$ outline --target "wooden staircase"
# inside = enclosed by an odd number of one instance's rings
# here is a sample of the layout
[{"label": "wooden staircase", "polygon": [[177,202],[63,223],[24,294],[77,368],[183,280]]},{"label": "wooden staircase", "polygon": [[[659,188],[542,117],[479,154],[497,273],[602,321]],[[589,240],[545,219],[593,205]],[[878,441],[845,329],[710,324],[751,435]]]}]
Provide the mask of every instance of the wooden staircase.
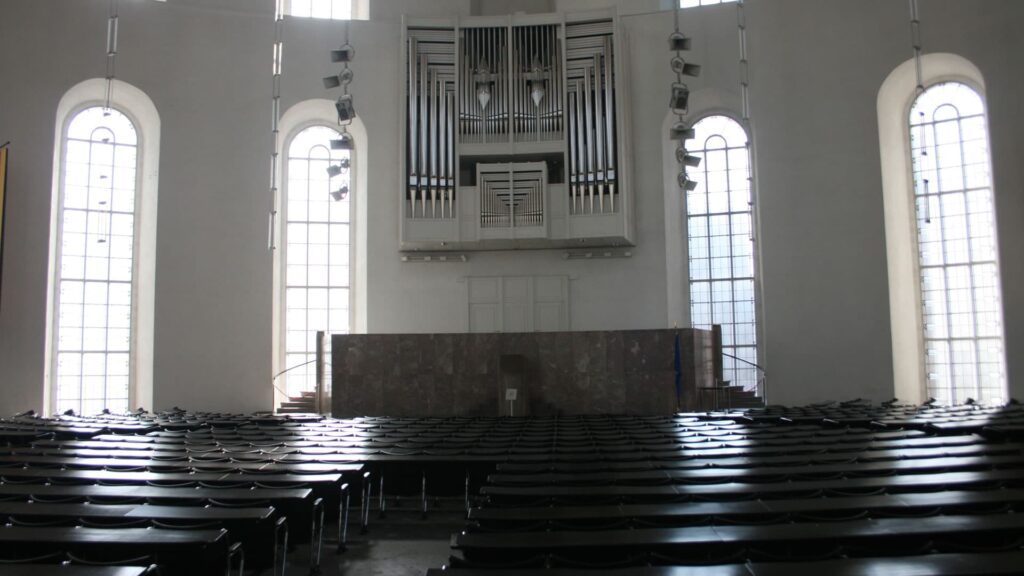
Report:
[{"label": "wooden staircase", "polygon": [[281,403],[277,410],[278,415],[279,414],[317,413],[316,398],[316,394],[314,391],[303,392],[298,396],[289,397],[287,400]]}]

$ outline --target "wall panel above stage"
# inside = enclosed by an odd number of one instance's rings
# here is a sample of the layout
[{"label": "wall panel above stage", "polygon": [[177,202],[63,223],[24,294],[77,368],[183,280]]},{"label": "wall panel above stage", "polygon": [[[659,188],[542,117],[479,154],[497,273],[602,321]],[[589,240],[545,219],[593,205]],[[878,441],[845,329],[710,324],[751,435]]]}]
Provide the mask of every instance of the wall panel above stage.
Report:
[{"label": "wall panel above stage", "polygon": [[713,385],[712,332],[692,329],[673,330],[465,334],[369,334],[332,336],[332,408],[334,417],[370,415],[411,416],[457,416],[498,415],[502,385],[511,375],[502,372],[502,355],[522,356],[523,405],[514,414],[521,415],[524,407],[530,415],[577,414],[667,414],[676,410],[675,374],[675,335],[679,333],[682,382],[681,410],[698,409],[697,387]]}]

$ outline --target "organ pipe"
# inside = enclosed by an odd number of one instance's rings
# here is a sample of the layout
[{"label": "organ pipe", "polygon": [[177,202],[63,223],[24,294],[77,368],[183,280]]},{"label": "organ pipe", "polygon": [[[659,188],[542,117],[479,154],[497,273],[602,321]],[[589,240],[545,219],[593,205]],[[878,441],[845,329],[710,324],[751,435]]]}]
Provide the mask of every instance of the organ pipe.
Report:
[{"label": "organ pipe", "polygon": [[[539,183],[520,173],[516,155],[525,155],[524,162],[551,161],[552,150],[562,149],[561,169],[570,216],[608,214],[621,210],[618,162],[613,27],[611,19],[578,23],[465,27],[411,27],[407,29],[406,181],[405,216],[418,219],[449,219],[457,217],[456,193],[460,158],[472,169],[487,157],[510,158],[508,181],[478,180],[481,227],[539,225],[544,222],[546,180]],[[473,151],[468,157],[459,153],[462,145],[471,145]],[[531,153],[530,143],[553,143]],[[523,143],[527,148],[509,148],[512,143]],[[545,180],[552,170],[549,162]]]}]

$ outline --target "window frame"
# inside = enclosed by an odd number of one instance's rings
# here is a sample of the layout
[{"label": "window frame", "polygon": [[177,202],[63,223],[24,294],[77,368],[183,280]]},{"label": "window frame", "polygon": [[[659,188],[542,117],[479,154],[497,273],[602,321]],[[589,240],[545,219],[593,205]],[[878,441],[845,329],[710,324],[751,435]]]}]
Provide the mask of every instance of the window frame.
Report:
[{"label": "window frame", "polygon": [[44,343],[43,414],[52,414],[57,408],[58,384],[56,367],[58,346],[60,258],[63,242],[63,220],[65,173],[69,127],[79,113],[89,108],[105,106],[109,100],[110,107],[122,114],[134,125],[136,136],[135,203],[134,207],[131,324],[130,330],[128,407],[151,408],[153,403],[154,324],[155,306],[155,266],[161,120],[153,101],[137,87],[116,79],[109,82],[103,78],[91,78],[72,86],[62,97],[56,108],[53,143],[49,246],[47,262],[46,323]]},{"label": "window frame", "polygon": [[[950,289],[944,280],[943,297],[947,307],[943,316],[947,322],[945,338],[928,337],[924,305],[924,269],[940,269],[947,282],[949,268],[968,267],[970,276],[971,321],[977,331],[978,317],[975,304],[976,290],[972,269],[977,265],[987,263],[995,265],[995,289],[998,295],[998,305],[1001,381],[1003,387],[1001,400],[1006,401],[1009,393],[1006,366],[1006,347],[1004,313],[1001,285],[1002,276],[996,224],[995,188],[993,179],[989,116],[984,92],[965,80],[945,78],[925,83],[923,91],[916,92],[911,99],[904,118],[908,138],[906,150],[909,160],[911,186],[909,193],[912,204],[911,223],[915,256],[915,274],[918,279],[918,328],[922,342],[921,367],[925,395],[932,397],[934,391],[929,385],[929,340],[944,341],[949,347],[948,368],[953,369],[959,364],[953,358],[953,341],[970,341],[975,354],[973,366],[978,393],[982,390],[980,359],[977,353],[981,341],[997,339],[981,337],[976,334],[970,337],[954,337],[950,324],[952,312],[948,309]],[[988,174],[988,192],[991,202],[990,212],[993,247],[992,262],[975,260],[973,256],[963,262],[952,264],[924,265],[920,239],[922,234],[916,203],[925,195],[917,187],[918,175],[914,130],[923,129],[929,132],[925,139],[930,151],[937,153],[935,140],[938,123],[956,122],[958,135],[957,146],[963,156],[962,121],[979,117],[984,121],[986,148],[986,167]],[[932,111],[932,118],[915,124],[913,114],[918,102],[930,90],[948,84],[956,84],[971,90],[980,102],[982,112],[965,116],[954,103],[945,100]],[[966,204],[969,193],[977,188],[967,187],[966,178],[961,189],[940,191],[938,181],[930,187],[929,197],[941,202],[943,196],[962,195]],[[935,120],[934,112],[946,107],[954,108],[956,115],[953,119]],[[948,247],[944,226],[939,243],[944,256]],[[968,228],[966,241],[970,255],[973,237]],[[947,376],[953,391],[957,390],[954,373]],[[937,174],[942,170],[936,159],[934,168]],[[947,400],[951,403],[957,403],[955,395]],[[962,171],[966,168],[962,164],[958,167]],[[965,213],[964,218],[969,220],[969,213]],[[942,219],[941,208],[937,218]],[[985,402],[981,397],[974,400]]]},{"label": "window frame", "polygon": [[[758,237],[758,220],[756,208],[756,186],[752,131],[749,126],[730,110],[720,109],[710,109],[694,116],[688,125],[695,127],[703,120],[716,117],[722,117],[730,121],[743,132],[746,140],[744,148],[747,152],[748,210],[750,225],[752,298],[754,321],[753,346],[756,364],[763,366],[764,341],[763,334],[763,315],[761,305],[761,270]],[[679,211],[682,222],[681,237],[684,245],[682,255],[684,261],[682,281],[686,291],[686,300],[684,304],[691,326],[694,326],[693,309],[693,298],[690,250],[690,225],[689,192],[680,190],[673,179],[670,187],[680,195]],[[755,393],[761,397],[765,396],[764,378],[760,368],[749,367],[755,372]],[[674,158],[676,142],[670,140],[669,145],[672,150],[674,168],[677,172],[679,167]],[[693,154],[699,152],[693,147],[697,143],[692,140],[687,149],[688,153]],[[726,141],[725,151],[740,149]],[[709,258],[709,277],[706,281],[710,286],[715,280],[711,275]],[[733,282],[740,277],[730,275],[727,279],[718,279]],[[707,150],[702,142],[700,151],[702,159]],[[730,246],[730,269],[732,265],[732,250]],[[730,209],[726,215],[738,214]],[[698,170],[704,171],[704,161]],[[728,348],[740,348],[733,344]],[[710,213],[705,213],[708,218],[710,224]],[[743,348],[750,348],[744,344]]]},{"label": "window frame", "polygon": [[[320,127],[340,131],[336,121],[314,118],[298,122],[288,132],[282,143],[279,157],[281,162],[280,172],[281,176],[279,204],[280,221],[279,234],[280,240],[277,257],[279,272],[275,284],[277,290],[278,320],[276,330],[277,342],[275,358],[277,368],[274,374],[294,368],[287,365],[287,300],[288,280],[287,276],[288,256],[288,214],[290,149],[296,137],[309,128]],[[354,141],[353,149],[349,151],[349,193],[347,197],[349,204],[349,229],[348,302],[348,333],[354,333],[356,329],[357,282],[356,267],[357,249],[356,218],[358,201],[356,191],[358,142]],[[329,355],[331,343],[330,338],[332,333],[328,328],[326,335],[325,349]],[[287,391],[287,371],[281,374],[283,389]]]},{"label": "window frame", "polygon": [[[927,381],[924,366],[923,312],[917,239],[916,218],[910,131],[910,113],[917,96],[917,67],[912,57],[896,66],[880,86],[876,104],[877,109],[888,288],[893,380],[893,395],[903,401],[919,404],[927,399]],[[936,52],[922,55],[920,63],[921,79],[925,87],[949,81],[965,84],[980,96],[987,119],[989,114],[984,76],[972,62],[957,54]],[[995,167],[992,163],[991,130],[988,131],[993,200],[997,198]],[[997,258],[1001,261],[997,213],[993,225]],[[1009,360],[1004,351],[1004,362],[1008,368]],[[1004,306],[1003,314],[1004,336],[1006,324]],[[999,285],[1000,294],[1005,293]]]},{"label": "window frame", "polygon": [[[70,141],[69,128],[76,118],[87,110],[105,108],[104,101],[79,104],[67,115],[62,128],[59,193],[57,200],[56,250],[53,260],[54,270],[53,335],[48,344],[51,349],[50,370],[53,375],[53,396],[50,411],[56,413],[59,409],[60,375],[58,369],[60,353],[60,322],[61,306],[60,289],[65,280],[62,276],[64,227],[68,145]],[[132,247],[131,300],[130,304],[128,392],[127,405],[129,409],[136,401],[135,385],[137,368],[137,335],[138,287],[140,274],[137,257],[137,247],[140,242],[140,219],[138,211],[142,201],[141,162],[143,153],[138,120],[129,112],[112,103],[110,108],[123,115],[131,123],[136,135],[135,181],[133,187],[134,201],[132,215],[133,224]],[[109,348],[105,347],[102,352],[105,356],[110,354]],[[79,401],[80,407],[76,414],[81,413],[81,390]],[[111,284],[109,277],[104,283]]]}]

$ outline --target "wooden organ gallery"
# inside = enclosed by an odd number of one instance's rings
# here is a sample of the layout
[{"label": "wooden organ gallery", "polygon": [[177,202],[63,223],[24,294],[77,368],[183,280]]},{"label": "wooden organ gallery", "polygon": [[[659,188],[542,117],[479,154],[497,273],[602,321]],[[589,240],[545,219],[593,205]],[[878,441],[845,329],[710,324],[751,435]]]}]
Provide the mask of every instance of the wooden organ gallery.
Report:
[{"label": "wooden organ gallery", "polygon": [[404,21],[404,139],[401,244],[403,250],[469,250],[561,247],[570,245],[611,246],[631,245],[633,233],[627,134],[625,75],[621,62],[625,43],[616,17],[609,12],[573,15],[549,14]]}]

